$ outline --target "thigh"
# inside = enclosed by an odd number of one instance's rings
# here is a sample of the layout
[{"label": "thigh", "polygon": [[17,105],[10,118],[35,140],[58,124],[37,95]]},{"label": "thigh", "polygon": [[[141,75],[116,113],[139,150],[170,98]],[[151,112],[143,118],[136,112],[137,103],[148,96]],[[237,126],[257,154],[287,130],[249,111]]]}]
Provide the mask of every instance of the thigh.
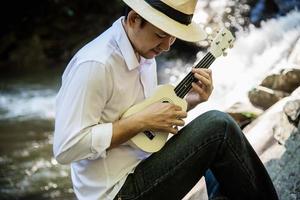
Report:
[{"label": "thigh", "polygon": [[200,116],[180,130],[179,134],[173,136],[159,152],[154,153],[149,157],[140,163],[136,168],[133,174],[130,175],[121,190],[120,194],[127,190],[126,188],[129,187],[134,188],[134,195],[131,196],[131,199],[182,199],[199,180],[213,161],[223,140],[226,126],[223,122],[224,114],[217,111],[210,111]]}]

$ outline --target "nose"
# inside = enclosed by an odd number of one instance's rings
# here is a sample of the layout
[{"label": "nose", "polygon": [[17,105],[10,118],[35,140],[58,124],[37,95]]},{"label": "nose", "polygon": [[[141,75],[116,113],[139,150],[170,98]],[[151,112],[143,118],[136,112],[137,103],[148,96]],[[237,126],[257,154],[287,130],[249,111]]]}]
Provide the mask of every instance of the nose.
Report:
[{"label": "nose", "polygon": [[167,36],[169,37],[164,38],[162,42],[160,43],[159,48],[164,51],[169,51],[171,45],[175,42],[176,38],[172,36]]}]

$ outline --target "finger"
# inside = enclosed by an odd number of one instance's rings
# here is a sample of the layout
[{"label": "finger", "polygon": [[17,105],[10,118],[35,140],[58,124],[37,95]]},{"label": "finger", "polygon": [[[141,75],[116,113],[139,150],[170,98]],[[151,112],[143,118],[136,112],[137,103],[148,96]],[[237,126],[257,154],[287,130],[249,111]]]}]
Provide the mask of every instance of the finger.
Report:
[{"label": "finger", "polygon": [[168,131],[169,133],[176,134],[178,133],[178,127],[176,126],[172,127],[170,127]]},{"label": "finger", "polygon": [[[211,71],[210,69],[208,72],[199,71],[199,73],[194,73],[194,77],[201,82],[207,87],[210,88],[212,84],[212,80]],[[208,70],[207,68],[206,70]]]},{"label": "finger", "polygon": [[193,89],[201,96],[201,95],[205,94],[205,90],[201,87],[195,83],[193,81],[192,85]]},{"label": "finger", "polygon": [[212,70],[211,69],[203,68],[192,68],[192,72],[197,73],[203,73],[212,74]]},{"label": "finger", "polygon": [[176,126],[184,126],[185,124],[185,122],[183,120],[179,119],[176,120],[172,123]]},{"label": "finger", "polygon": [[180,106],[173,104],[175,111],[181,111],[182,109]]},{"label": "finger", "polygon": [[178,111],[177,113],[176,111],[175,118],[177,119],[186,118],[187,116],[187,112],[185,111]]},{"label": "finger", "polygon": [[205,85],[207,87],[211,85],[211,81],[210,77],[208,78],[205,77],[199,74],[195,73],[194,76],[194,77],[200,81],[201,81],[201,83]]},{"label": "finger", "polygon": [[197,68],[193,68],[192,71],[194,74],[199,74],[207,78],[208,79],[212,77],[212,73],[211,69]]}]

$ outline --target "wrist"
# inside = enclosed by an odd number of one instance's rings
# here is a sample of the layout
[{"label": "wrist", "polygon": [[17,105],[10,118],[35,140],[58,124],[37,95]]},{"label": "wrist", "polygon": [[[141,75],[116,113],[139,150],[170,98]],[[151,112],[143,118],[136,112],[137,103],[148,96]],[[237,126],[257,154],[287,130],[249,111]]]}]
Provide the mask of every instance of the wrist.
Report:
[{"label": "wrist", "polygon": [[138,132],[142,132],[146,130],[147,130],[146,120],[144,120],[144,117],[137,115],[132,115],[130,118],[130,119],[135,125],[136,129]]}]

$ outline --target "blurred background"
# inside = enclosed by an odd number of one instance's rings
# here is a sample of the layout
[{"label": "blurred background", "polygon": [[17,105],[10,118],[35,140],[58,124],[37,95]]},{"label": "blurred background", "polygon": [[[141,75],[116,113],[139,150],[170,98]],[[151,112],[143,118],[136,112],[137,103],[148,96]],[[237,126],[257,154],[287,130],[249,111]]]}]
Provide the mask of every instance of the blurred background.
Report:
[{"label": "blurred background", "polygon": [[[81,1],[53,0],[32,0],[22,1],[10,0],[0,7],[0,20],[1,24],[0,39],[0,199],[6,200],[17,199],[74,199],[70,176],[69,166],[63,166],[57,163],[52,154],[52,139],[55,111],[54,106],[55,96],[60,86],[62,73],[69,60],[79,48],[97,36],[112,24],[123,12],[123,4],[121,0],[100,1],[90,0]],[[254,120],[264,113],[274,104],[281,99],[288,96],[299,86],[300,53],[300,0],[198,0],[197,11],[193,19],[200,23],[208,34],[213,38],[215,31],[225,26],[235,35],[236,40],[233,48],[228,50],[228,55],[217,59],[212,66],[215,89],[209,101],[194,109],[187,120],[191,120],[197,115],[209,109],[220,109],[231,113],[242,128],[246,128]],[[172,50],[158,57],[159,84],[168,83],[176,84],[187,74],[195,62],[202,58],[209,49],[209,38],[196,44],[188,43],[177,40]],[[282,199],[299,199],[300,189],[300,161],[294,158],[299,157],[299,138],[297,135],[290,158],[283,161],[282,157],[288,148],[285,144],[287,138],[275,141],[285,148],[277,160],[285,163],[291,160],[294,162],[288,175],[277,176],[280,164],[266,159],[266,163]],[[271,74],[281,74],[286,69],[295,69],[296,77],[291,87],[284,93],[273,96],[264,103],[266,89],[260,91],[258,87],[265,78]],[[242,112],[234,107],[238,104],[255,106],[250,111],[243,107]],[[196,188],[195,192],[186,199],[196,198],[196,193],[204,192]],[[263,152],[261,148],[257,147],[256,151]],[[299,106],[292,110],[299,110]],[[257,141],[257,136],[252,141]],[[296,120],[300,118],[297,114]]]}]

